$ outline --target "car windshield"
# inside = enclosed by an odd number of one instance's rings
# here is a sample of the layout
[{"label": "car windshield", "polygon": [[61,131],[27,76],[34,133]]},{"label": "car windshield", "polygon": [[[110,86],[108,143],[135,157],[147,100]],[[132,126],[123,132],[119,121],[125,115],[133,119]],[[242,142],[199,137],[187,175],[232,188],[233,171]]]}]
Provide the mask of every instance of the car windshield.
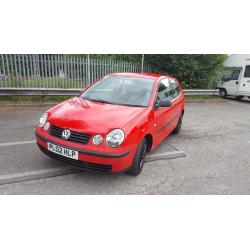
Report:
[{"label": "car windshield", "polygon": [[149,103],[154,83],[153,79],[122,76],[108,76],[101,79],[88,89],[80,96],[81,98],[93,101],[113,104],[117,105],[121,105],[143,107],[147,107]]}]

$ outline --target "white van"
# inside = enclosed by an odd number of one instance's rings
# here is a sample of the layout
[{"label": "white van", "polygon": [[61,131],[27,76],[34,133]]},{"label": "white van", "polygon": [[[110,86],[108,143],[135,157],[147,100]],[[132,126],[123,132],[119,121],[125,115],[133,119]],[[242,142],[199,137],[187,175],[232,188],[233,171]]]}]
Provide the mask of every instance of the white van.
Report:
[{"label": "white van", "polygon": [[249,99],[250,97],[250,55],[232,55],[224,62],[224,66],[229,68],[231,69],[231,73],[225,76],[223,76],[221,81],[218,86],[220,96],[224,98],[228,96],[234,96],[238,99],[240,99],[246,95]]}]

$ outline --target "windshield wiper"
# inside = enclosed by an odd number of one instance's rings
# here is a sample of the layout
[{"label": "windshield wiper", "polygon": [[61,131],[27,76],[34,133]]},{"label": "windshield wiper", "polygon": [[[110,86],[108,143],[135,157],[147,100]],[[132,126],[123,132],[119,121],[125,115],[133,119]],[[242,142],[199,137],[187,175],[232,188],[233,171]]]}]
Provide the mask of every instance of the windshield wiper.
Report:
[{"label": "windshield wiper", "polygon": [[134,107],[145,107],[147,106],[135,104],[119,103],[116,104],[119,105]]},{"label": "windshield wiper", "polygon": [[97,99],[93,99],[84,97],[84,99],[96,102],[111,104],[116,105],[128,106],[135,107],[145,107],[147,106],[134,104],[120,103],[112,102],[98,98]]},{"label": "windshield wiper", "polygon": [[97,98],[99,99],[84,98],[87,100],[93,101],[96,102],[104,103],[111,104],[116,104],[112,102],[111,102],[101,99]]}]

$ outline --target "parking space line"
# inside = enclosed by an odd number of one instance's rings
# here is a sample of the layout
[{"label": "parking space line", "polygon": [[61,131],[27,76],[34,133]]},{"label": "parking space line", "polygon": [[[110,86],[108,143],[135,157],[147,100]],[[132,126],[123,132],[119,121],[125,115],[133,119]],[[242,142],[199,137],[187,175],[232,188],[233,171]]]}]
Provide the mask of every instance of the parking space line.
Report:
[{"label": "parking space line", "polygon": [[4,143],[0,143],[0,147],[9,146],[16,145],[31,144],[35,143],[37,141],[33,140],[31,141],[26,141],[14,142]]}]

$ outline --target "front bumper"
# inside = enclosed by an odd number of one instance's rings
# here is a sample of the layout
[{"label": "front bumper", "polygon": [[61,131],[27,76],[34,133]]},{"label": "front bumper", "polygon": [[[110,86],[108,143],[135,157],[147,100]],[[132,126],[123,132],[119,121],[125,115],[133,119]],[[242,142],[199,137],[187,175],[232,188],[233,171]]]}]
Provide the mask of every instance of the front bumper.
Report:
[{"label": "front bumper", "polygon": [[[101,172],[122,172],[129,168],[132,164],[134,154],[130,151],[120,152],[118,153],[97,151],[86,149],[82,146],[76,147],[76,144],[72,143],[56,138],[54,138],[40,128],[37,128],[35,132],[36,137],[36,141],[41,151],[47,155],[58,160],[77,166],[81,167],[86,170]],[[64,156],[59,155],[47,150],[48,146],[47,147],[48,142],[70,149],[78,151],[79,156],[77,160],[71,159]]]}]

